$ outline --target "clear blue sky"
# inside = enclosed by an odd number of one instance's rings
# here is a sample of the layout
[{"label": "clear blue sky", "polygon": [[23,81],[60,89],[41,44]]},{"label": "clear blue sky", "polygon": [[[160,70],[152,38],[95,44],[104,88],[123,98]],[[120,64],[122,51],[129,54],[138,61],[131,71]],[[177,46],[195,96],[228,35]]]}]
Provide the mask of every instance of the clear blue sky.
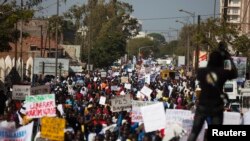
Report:
[{"label": "clear blue sky", "polygon": [[[149,33],[153,32],[160,33],[164,33],[171,28],[179,29],[184,25],[180,23],[176,23],[177,19],[172,17],[184,17],[182,18],[178,18],[179,21],[187,22],[188,18],[185,18],[185,16],[190,16],[187,14],[179,11],[179,9],[183,9],[183,10],[191,12],[195,12],[196,16],[195,22],[197,23],[197,15],[202,15],[200,18],[205,19],[209,17],[213,17],[214,11],[214,2],[216,1],[216,14],[219,14],[219,0],[120,0],[129,3],[133,6],[134,11],[131,15],[141,20],[142,26],[142,31]],[[47,16],[52,15],[56,13],[56,0],[48,0],[41,5],[48,8],[42,11],[39,15]],[[67,0],[66,4],[62,2],[60,8],[60,13],[66,11],[70,7],[75,4],[79,5],[80,4],[87,3],[87,0]],[[188,22],[192,23],[194,19],[190,17]],[[171,36],[176,36],[174,32],[171,32]],[[210,15],[208,16],[202,16],[204,15]]]}]

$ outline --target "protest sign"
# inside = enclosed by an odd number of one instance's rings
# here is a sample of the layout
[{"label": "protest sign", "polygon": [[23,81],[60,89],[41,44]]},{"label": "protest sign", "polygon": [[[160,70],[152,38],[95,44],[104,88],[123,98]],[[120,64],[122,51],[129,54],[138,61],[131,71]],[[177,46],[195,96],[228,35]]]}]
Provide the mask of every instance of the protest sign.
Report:
[{"label": "protest sign", "polygon": [[111,91],[118,91],[119,89],[120,88],[116,85],[112,85],[114,86],[111,86]]},{"label": "protest sign", "polygon": [[121,77],[121,83],[128,83],[128,77]]},{"label": "protest sign", "polygon": [[164,106],[162,102],[158,102],[158,103],[146,106],[141,107],[141,112],[144,124],[145,132],[150,132],[158,130],[164,129],[166,124],[166,115],[164,110]]},{"label": "protest sign", "polygon": [[152,90],[146,86],[142,86],[144,87],[140,90],[140,92],[149,98],[150,98],[150,94],[152,93]]},{"label": "protest sign", "polygon": [[41,120],[41,137],[52,140],[61,141],[65,140],[64,139],[64,130],[66,122],[65,119],[59,118],[47,117],[43,117]]},{"label": "protest sign", "polygon": [[25,97],[29,95],[30,95],[31,87],[30,85],[13,85],[12,95],[12,99],[15,100],[25,100]]},{"label": "protest sign", "polygon": [[121,90],[120,95],[125,95],[126,94],[123,90],[122,92]]},{"label": "protest sign", "polygon": [[46,85],[40,85],[42,86],[31,87],[31,95],[44,94],[50,93],[50,86]]},{"label": "protest sign", "polygon": [[241,116],[239,112],[224,112],[223,121],[223,125],[237,125],[241,124]]},{"label": "protest sign", "polygon": [[25,104],[27,105],[26,110],[26,115],[30,118],[40,118],[44,116],[56,116],[56,109],[55,98],[55,94],[44,94],[42,95],[37,95],[27,96],[25,100]]},{"label": "protest sign", "polygon": [[104,78],[107,76],[107,72],[103,71],[101,73],[101,77]]},{"label": "protest sign", "polygon": [[105,105],[106,101],[106,97],[102,96],[101,95],[99,102],[100,105]]},{"label": "protest sign", "polygon": [[150,84],[150,74],[146,74],[144,77],[145,79],[145,83]]},{"label": "protest sign", "polygon": [[143,120],[142,121],[142,116],[140,108],[144,106],[155,104],[157,102],[147,101],[140,101],[132,100],[132,105],[131,118],[132,122],[142,122]]},{"label": "protest sign", "polygon": [[122,96],[117,96],[112,99],[111,100],[111,110],[112,112],[127,111],[131,110],[131,105],[132,107],[131,103],[131,99],[129,94]]},{"label": "protest sign", "polygon": [[131,88],[131,84],[127,83],[126,82],[124,86],[125,88],[130,90]]},{"label": "protest sign", "polygon": [[[181,137],[180,140],[181,141],[186,141],[189,134],[190,134],[192,127],[194,118],[194,114],[189,110],[173,109],[167,109],[166,112],[166,126],[165,131],[167,132],[171,132],[169,131],[174,130],[168,127],[172,127],[176,125],[177,125],[183,128],[186,132],[186,134]],[[206,124],[204,123],[203,127],[200,134],[199,135],[197,141],[203,140],[205,131],[205,128]]]},{"label": "protest sign", "polygon": [[31,141],[32,139],[33,126],[33,122],[29,123],[29,124],[25,126],[21,126],[21,127],[16,129],[12,129],[0,128],[0,140],[3,141]]},{"label": "protest sign", "polygon": [[158,89],[156,89],[157,93],[156,98],[158,99],[162,98],[163,91]]},{"label": "protest sign", "polygon": [[136,97],[141,100],[143,100],[145,98],[145,94],[144,96],[140,91],[137,91]]},{"label": "protest sign", "polygon": [[243,114],[245,115],[243,116],[244,120],[243,124],[246,125],[250,125],[250,110],[249,110]]}]

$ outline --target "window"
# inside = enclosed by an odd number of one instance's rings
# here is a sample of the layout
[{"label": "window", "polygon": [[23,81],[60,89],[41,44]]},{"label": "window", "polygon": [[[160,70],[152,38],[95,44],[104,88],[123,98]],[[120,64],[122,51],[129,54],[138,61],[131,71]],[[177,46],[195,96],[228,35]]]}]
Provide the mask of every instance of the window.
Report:
[{"label": "window", "polygon": [[36,51],[37,50],[37,46],[35,45],[30,45],[30,51]]},{"label": "window", "polygon": [[233,84],[225,84],[224,87],[224,91],[227,92],[233,92]]},{"label": "window", "polygon": [[232,12],[234,14],[238,14],[238,9],[233,9]]},{"label": "window", "polygon": [[239,0],[232,0],[230,1],[234,4],[238,4],[239,2]]}]

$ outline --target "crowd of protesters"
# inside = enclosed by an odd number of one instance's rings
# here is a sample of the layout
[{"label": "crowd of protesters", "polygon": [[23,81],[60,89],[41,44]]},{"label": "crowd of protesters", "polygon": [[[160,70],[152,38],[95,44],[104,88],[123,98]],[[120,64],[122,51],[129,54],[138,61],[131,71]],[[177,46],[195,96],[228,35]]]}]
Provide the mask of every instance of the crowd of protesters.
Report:
[{"label": "crowd of protesters", "polygon": [[[131,113],[127,111],[115,112],[111,112],[111,106],[110,99],[116,96],[128,94],[135,100],[146,101],[160,101],[164,103],[165,109],[183,109],[195,111],[197,99],[195,91],[196,87],[195,78],[191,76],[186,76],[187,72],[183,68],[176,70],[176,76],[179,77],[172,78],[168,77],[163,80],[159,72],[156,76],[149,84],[142,80],[138,71],[128,72],[121,70],[118,73],[113,71],[108,71],[105,77],[101,76],[101,72],[99,71],[88,72],[70,76],[51,79],[46,78],[40,79],[38,85],[49,85],[51,89],[51,93],[55,94],[57,105],[63,105],[63,111],[57,110],[57,117],[66,119],[65,137],[65,141],[115,141],[119,140],[124,141],[159,141],[163,139],[164,135],[164,131],[160,130],[147,133],[145,132],[143,123],[131,122]],[[1,91],[0,96],[0,110],[1,120],[14,121],[17,127],[23,126],[26,122],[35,121],[36,130],[34,130],[37,139],[43,140],[39,135],[39,128],[40,130],[39,120],[35,119],[29,119],[25,121],[25,113],[22,113],[22,109],[23,101],[11,100],[11,96],[5,95]],[[138,97],[137,93],[144,85],[153,90],[150,96]],[[131,85],[131,89],[126,89],[120,78],[125,76],[129,77],[128,81]],[[106,96],[106,105],[100,105],[99,101],[101,96]],[[113,86],[118,86],[119,89],[115,90],[110,89]],[[22,116],[22,123],[17,113]],[[159,91],[162,91],[161,95],[159,95]]]}]

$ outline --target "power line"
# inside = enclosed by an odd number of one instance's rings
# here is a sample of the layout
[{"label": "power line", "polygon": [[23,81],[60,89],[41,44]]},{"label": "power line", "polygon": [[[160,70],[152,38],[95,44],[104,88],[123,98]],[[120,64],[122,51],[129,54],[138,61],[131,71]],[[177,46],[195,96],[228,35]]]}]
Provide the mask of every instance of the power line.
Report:
[{"label": "power line", "polygon": [[[192,18],[192,16],[183,16],[179,17],[172,17],[158,18],[145,18],[139,19],[138,17],[138,20],[145,20],[143,21],[148,20],[167,20],[174,19],[187,18],[187,17],[190,18],[188,17]],[[207,15],[201,15],[199,16],[205,17],[209,17],[210,16],[211,17],[215,15],[213,14],[209,14]],[[215,14],[218,15],[222,15],[220,14]]]},{"label": "power line", "polygon": [[[56,5],[57,3],[58,2],[53,2],[55,3],[52,3],[49,5],[45,7],[43,7],[39,9],[33,10],[37,12],[50,8],[52,6]],[[59,0],[59,2],[63,2],[65,0]]]}]

